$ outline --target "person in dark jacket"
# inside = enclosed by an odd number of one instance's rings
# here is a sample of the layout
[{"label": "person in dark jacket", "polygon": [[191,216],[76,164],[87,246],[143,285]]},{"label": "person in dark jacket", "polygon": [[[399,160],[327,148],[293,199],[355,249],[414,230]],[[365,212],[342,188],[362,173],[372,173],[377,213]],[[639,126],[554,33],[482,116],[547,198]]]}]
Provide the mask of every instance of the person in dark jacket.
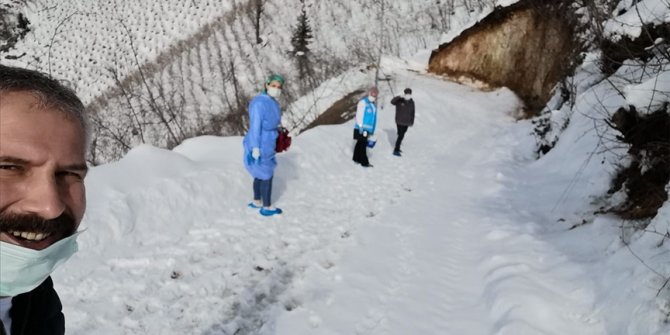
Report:
[{"label": "person in dark jacket", "polygon": [[89,131],[83,105],[75,93],[54,79],[36,71],[0,65],[0,335],[60,335],[65,333],[64,317],[60,300],[54,288],[50,275],[55,269],[77,251],[77,230],[83,217],[86,205],[84,181],[87,171],[86,156]]},{"label": "person in dark jacket", "polygon": [[408,128],[414,124],[415,112],[415,106],[414,101],[412,98],[412,90],[409,88],[405,88],[403,97],[399,96],[394,97],[390,102],[396,107],[395,120],[397,127],[397,138],[394,149],[393,154],[397,156],[401,156],[401,145]]},{"label": "person in dark jacket", "polygon": [[54,288],[51,278],[48,278],[35,289],[29,292],[17,295],[11,299],[12,308],[8,312],[9,320],[11,320],[11,332],[8,334],[6,327],[0,327],[0,334],[4,335],[26,335],[30,334],[43,335],[65,334],[64,319],[61,302]]}]

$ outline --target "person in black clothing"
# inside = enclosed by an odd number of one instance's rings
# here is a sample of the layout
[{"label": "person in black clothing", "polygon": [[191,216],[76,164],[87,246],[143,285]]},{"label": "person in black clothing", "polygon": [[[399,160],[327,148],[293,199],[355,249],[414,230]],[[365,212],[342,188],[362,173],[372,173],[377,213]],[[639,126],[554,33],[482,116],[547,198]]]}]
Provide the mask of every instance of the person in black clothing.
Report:
[{"label": "person in black clothing", "polygon": [[11,332],[7,334],[8,329],[4,328],[5,324],[0,324],[0,334],[5,335],[60,335],[65,333],[64,319],[61,302],[53,287],[52,278],[48,278],[35,289],[27,293],[19,294],[11,299],[11,308],[8,312],[8,316],[11,323]]},{"label": "person in black clothing", "polygon": [[61,303],[50,277],[55,267],[67,260],[77,249],[76,238],[79,234],[77,230],[83,217],[86,205],[84,181],[87,172],[86,155],[88,144],[88,124],[85,117],[84,106],[75,93],[53,78],[36,71],[0,65],[0,248],[0,335],[61,335],[65,333],[65,326]]},{"label": "person in black clothing", "polygon": [[405,88],[403,97],[397,96],[391,100],[391,104],[395,105],[396,109],[395,115],[395,119],[397,127],[397,138],[394,149],[393,154],[397,156],[401,156],[401,145],[408,127],[412,126],[414,122],[415,112],[415,106],[414,101],[412,98],[412,90],[409,88]]}]

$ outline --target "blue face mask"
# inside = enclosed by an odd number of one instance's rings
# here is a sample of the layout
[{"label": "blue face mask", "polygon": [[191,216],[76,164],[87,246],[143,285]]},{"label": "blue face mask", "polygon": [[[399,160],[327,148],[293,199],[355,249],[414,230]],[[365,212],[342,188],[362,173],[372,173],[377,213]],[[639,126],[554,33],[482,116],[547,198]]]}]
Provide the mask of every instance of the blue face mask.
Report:
[{"label": "blue face mask", "polygon": [[60,265],[72,256],[78,249],[76,238],[82,231],[81,231],[61,240],[46,248],[41,250],[35,250],[4,242],[0,242],[0,297],[5,297],[14,296],[31,291],[38,286]]}]

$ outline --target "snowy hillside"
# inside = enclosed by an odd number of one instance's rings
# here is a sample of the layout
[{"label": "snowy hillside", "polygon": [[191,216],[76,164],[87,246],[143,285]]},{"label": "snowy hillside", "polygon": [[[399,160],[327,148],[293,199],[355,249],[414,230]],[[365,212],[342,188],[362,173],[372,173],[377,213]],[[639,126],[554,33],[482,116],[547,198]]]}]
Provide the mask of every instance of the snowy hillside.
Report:
[{"label": "snowy hillside", "polygon": [[131,41],[136,46],[139,65],[155,60],[162,52],[177,41],[188,39],[204,26],[221,18],[232,6],[232,1],[27,1],[23,11],[31,23],[32,32],[6,54],[19,55],[25,51],[26,55],[10,63],[19,64],[52,73],[55,77],[68,79],[87,104],[113,84],[107,68],[118,68],[122,77],[130,73],[136,66],[134,55],[130,46]]},{"label": "snowy hillside", "polygon": [[[92,146],[90,161],[97,164],[118,159],[131,147],[144,143],[170,148],[187,138],[202,134],[226,135],[243,133],[247,100],[256,93],[269,72],[280,72],[289,78],[284,100],[291,102],[335,76],[376,63],[380,51],[397,56],[410,56],[415,50],[435,48],[442,33],[470,24],[473,18],[491,11],[492,5],[486,2],[466,0],[443,4],[432,1],[377,0],[349,1],[250,0],[246,1],[82,1],[32,0],[23,8],[32,30],[8,52],[0,53],[3,63],[37,68],[69,81],[80,94],[93,112],[96,140]],[[310,76],[299,79],[292,51],[291,38],[303,3],[311,25],[313,38],[309,40],[309,59]],[[301,110],[287,110],[286,115],[297,113],[295,120],[301,119]],[[303,129],[308,124],[288,124],[292,128]]]}]

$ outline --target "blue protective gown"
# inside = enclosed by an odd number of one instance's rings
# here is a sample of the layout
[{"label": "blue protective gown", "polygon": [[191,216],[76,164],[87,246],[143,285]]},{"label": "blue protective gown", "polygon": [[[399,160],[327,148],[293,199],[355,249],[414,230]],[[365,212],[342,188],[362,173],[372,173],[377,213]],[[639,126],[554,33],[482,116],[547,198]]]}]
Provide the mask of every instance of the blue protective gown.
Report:
[{"label": "blue protective gown", "polygon": [[[277,165],[275,155],[276,142],[278,134],[278,128],[281,123],[281,112],[279,104],[276,100],[265,93],[261,93],[252,99],[249,105],[249,129],[243,140],[244,152],[243,161],[248,172],[255,178],[263,180],[268,180],[273,177],[274,170]],[[260,159],[258,162],[251,160],[251,150],[256,147],[260,149]]]}]

